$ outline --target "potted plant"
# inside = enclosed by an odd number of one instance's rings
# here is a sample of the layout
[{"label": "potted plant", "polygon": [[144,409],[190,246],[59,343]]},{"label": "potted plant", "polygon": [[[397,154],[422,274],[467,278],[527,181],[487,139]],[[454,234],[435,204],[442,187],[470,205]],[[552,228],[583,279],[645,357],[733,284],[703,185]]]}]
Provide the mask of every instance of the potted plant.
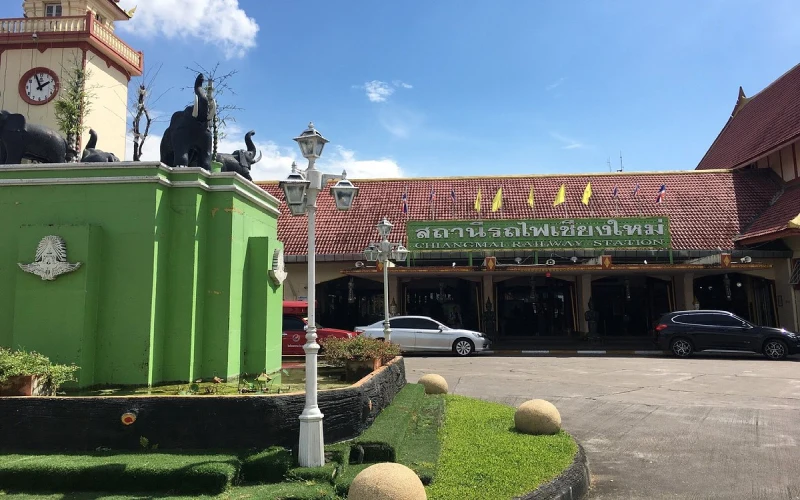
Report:
[{"label": "potted plant", "polygon": [[62,384],[71,381],[76,381],[75,372],[80,368],[73,364],[69,365],[53,364],[49,358],[39,353],[20,350],[13,351],[9,349],[0,347],[0,396],[53,396]]},{"label": "potted plant", "polygon": [[351,338],[340,338],[330,337],[322,341],[324,349],[323,356],[327,362],[335,366],[345,366],[346,380],[350,381],[357,380],[378,368],[398,355],[400,351],[398,345],[385,342],[381,340],[373,339],[362,336],[358,336]]}]

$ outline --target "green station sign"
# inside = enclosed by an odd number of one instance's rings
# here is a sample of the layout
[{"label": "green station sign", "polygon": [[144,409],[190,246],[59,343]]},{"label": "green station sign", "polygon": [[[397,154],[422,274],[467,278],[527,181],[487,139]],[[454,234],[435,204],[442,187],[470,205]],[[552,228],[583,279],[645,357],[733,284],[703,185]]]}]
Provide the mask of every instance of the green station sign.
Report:
[{"label": "green station sign", "polygon": [[667,249],[671,247],[668,218],[664,217],[639,218],[604,218],[481,220],[407,221],[408,248],[413,251],[426,251],[492,249],[529,249],[533,250],[572,249]]}]

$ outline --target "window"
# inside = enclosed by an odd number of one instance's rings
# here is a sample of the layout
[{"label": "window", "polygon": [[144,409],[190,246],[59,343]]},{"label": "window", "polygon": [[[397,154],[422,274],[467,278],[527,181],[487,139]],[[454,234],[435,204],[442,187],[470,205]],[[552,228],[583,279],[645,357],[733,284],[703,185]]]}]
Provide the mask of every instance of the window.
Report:
[{"label": "window", "polygon": [[390,320],[390,327],[394,329],[395,328],[399,328],[403,329],[410,328],[414,328],[413,323],[413,318],[398,318]]},{"label": "window", "polygon": [[800,285],[800,258],[794,261],[790,279],[789,282],[792,285]]},{"label": "window", "polygon": [[439,330],[440,326],[439,324],[434,322],[430,320],[420,318],[416,318],[411,320],[413,322],[413,326],[411,328],[418,330]]},{"label": "window", "polygon": [[303,331],[305,328],[305,324],[303,320],[297,317],[291,316],[283,316],[283,331]]},{"label": "window", "polygon": [[674,318],[674,322],[682,324],[707,326],[726,327],[741,327],[745,326],[742,320],[730,315],[725,314],[707,313],[695,314],[679,315]]},{"label": "window", "polygon": [[62,5],[59,3],[52,3],[50,4],[45,4],[45,17],[62,17]]},{"label": "window", "polygon": [[704,313],[706,314],[697,314],[679,315],[674,318],[674,322],[682,324],[694,325],[713,326],[718,325],[718,319],[719,315]]},{"label": "window", "polygon": [[100,23],[104,24],[105,22],[105,17],[102,15],[98,13],[95,13],[95,19]]}]

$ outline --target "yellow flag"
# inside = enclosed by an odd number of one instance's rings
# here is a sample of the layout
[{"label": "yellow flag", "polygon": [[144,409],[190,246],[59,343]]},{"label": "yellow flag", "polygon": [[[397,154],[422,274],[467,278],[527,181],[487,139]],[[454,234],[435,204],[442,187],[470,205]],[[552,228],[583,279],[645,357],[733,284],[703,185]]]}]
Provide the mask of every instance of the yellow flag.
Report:
[{"label": "yellow flag", "polygon": [[498,210],[502,207],[502,187],[500,187],[496,193],[493,200],[492,207],[492,212],[496,212]]},{"label": "yellow flag", "polygon": [[481,189],[479,188],[474,204],[474,207],[476,211],[480,212],[481,210],[482,197],[481,193]]},{"label": "yellow flag", "polygon": [[800,214],[798,214],[798,216],[789,221],[788,226],[791,228],[800,228]]},{"label": "yellow flag", "polygon": [[590,199],[592,195],[592,193],[591,182],[587,183],[587,184],[583,194],[582,203],[585,205],[589,205]]},{"label": "yellow flag", "polygon": [[532,185],[529,192],[528,200],[527,201],[528,205],[532,208],[534,207],[534,190]]},{"label": "yellow flag", "polygon": [[566,198],[566,189],[565,184],[562,184],[553,203],[554,207],[559,205],[565,202]]}]

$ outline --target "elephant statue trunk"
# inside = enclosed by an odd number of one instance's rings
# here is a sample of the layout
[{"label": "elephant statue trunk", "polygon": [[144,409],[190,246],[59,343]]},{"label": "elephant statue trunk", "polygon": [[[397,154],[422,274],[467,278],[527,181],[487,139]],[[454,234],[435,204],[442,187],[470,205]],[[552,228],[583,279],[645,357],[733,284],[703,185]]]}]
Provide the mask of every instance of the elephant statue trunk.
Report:
[{"label": "elephant statue trunk", "polygon": [[97,144],[97,133],[92,129],[89,130],[90,138],[82,154],[81,162],[86,163],[111,163],[120,161],[118,157],[112,153],[105,152],[96,148]]},{"label": "elephant statue trunk", "polygon": [[217,161],[222,163],[222,172],[234,172],[249,180],[252,180],[251,173],[252,165],[256,163],[262,159],[262,155],[253,142],[252,137],[256,133],[250,130],[245,136],[245,143],[248,149],[241,149],[231,153],[217,153]]},{"label": "elephant statue trunk", "polygon": [[160,157],[163,164],[174,167],[195,165],[208,171],[211,169],[212,140],[212,134],[208,127],[209,115],[209,100],[203,90],[204,77],[202,73],[197,75],[194,85],[195,100],[193,106],[187,106],[184,110],[175,112],[171,117],[170,124],[163,134],[160,146]]},{"label": "elephant statue trunk", "polygon": [[[247,152],[252,154],[248,156],[250,156],[251,161],[248,163],[253,164],[259,162],[262,158],[261,152],[257,150],[256,146],[252,140],[252,136],[255,135],[255,131],[249,131],[245,136],[245,143],[247,147]],[[256,152],[258,152],[258,156],[255,157]]]}]

